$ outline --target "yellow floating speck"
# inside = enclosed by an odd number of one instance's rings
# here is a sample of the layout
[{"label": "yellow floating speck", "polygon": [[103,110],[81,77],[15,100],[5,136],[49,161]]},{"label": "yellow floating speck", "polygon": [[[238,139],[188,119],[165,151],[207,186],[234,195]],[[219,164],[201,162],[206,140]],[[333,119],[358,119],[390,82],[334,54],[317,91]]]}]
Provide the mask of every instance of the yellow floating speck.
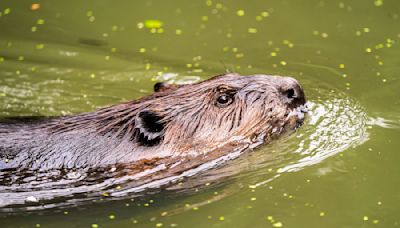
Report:
[{"label": "yellow floating speck", "polygon": [[282,66],[286,66],[287,64],[287,62],[285,61],[280,61],[280,63]]},{"label": "yellow floating speck", "polygon": [[277,53],[276,52],[272,52],[271,51],[270,56],[275,57],[277,56]]},{"label": "yellow floating speck", "polygon": [[244,56],[244,54],[242,53],[238,53],[234,56],[237,58],[243,58]]},{"label": "yellow floating speck", "polygon": [[0,57],[0,63],[2,63],[6,60],[5,59],[4,57]]},{"label": "yellow floating speck", "polygon": [[162,211],[161,216],[165,216],[169,213],[167,212],[163,212]]},{"label": "yellow floating speck", "polygon": [[182,34],[182,30],[178,29],[176,29],[175,34],[177,35],[181,35]]},{"label": "yellow floating speck", "polygon": [[256,16],[256,21],[262,21],[263,17],[261,16]]},{"label": "yellow floating speck", "polygon": [[141,53],[145,53],[146,52],[146,48],[140,48],[139,51]]},{"label": "yellow floating speck", "polygon": [[6,10],[5,8],[3,12],[5,16],[6,15],[7,15],[11,13],[11,9],[10,8],[6,8]]},{"label": "yellow floating speck", "polygon": [[41,25],[45,24],[45,20],[43,19],[38,19],[36,23],[39,25]]},{"label": "yellow floating speck", "polygon": [[325,212],[321,212],[318,214],[322,217],[325,216]]},{"label": "yellow floating speck", "polygon": [[140,22],[137,24],[137,28],[140,29],[144,28],[144,23]]},{"label": "yellow floating speck", "polygon": [[98,224],[92,224],[91,227],[94,228],[98,228],[99,227]]},{"label": "yellow floating speck", "polygon": [[89,17],[93,16],[93,11],[90,10],[86,12],[86,16]]},{"label": "yellow floating speck", "polygon": [[364,50],[368,53],[371,53],[372,51],[372,49],[371,48],[367,48]]},{"label": "yellow floating speck", "polygon": [[163,223],[158,223],[157,222],[156,227],[162,227],[163,225]]},{"label": "yellow floating speck", "polygon": [[40,8],[40,4],[38,3],[35,3],[31,4],[31,10],[34,11],[39,9]]},{"label": "yellow floating speck", "polygon": [[342,69],[346,68],[345,67],[345,65],[343,64],[339,64],[339,68]]},{"label": "yellow floating speck", "polygon": [[266,17],[270,16],[269,15],[269,13],[265,11],[264,10],[261,14],[261,16]]},{"label": "yellow floating speck", "polygon": [[273,223],[272,226],[276,228],[284,227],[282,226],[284,225],[280,222],[275,222],[277,223]]},{"label": "yellow floating speck", "polygon": [[363,30],[364,33],[369,33],[370,31],[371,30],[367,27],[363,28]]},{"label": "yellow floating speck", "polygon": [[219,219],[220,221],[224,221],[225,219],[225,217],[224,216],[220,216]]},{"label": "yellow floating speck", "polygon": [[253,197],[249,200],[254,201],[256,200],[256,197]]},{"label": "yellow floating speck", "polygon": [[35,46],[37,50],[40,50],[44,48],[44,44],[38,44]]},{"label": "yellow floating speck", "polygon": [[202,16],[201,19],[203,21],[208,21],[209,17],[208,19],[208,16]]},{"label": "yellow floating speck", "polygon": [[111,214],[110,216],[109,214],[109,219],[111,220],[115,219],[115,215]]},{"label": "yellow floating speck", "polygon": [[379,7],[383,5],[383,0],[375,0],[374,3],[375,6]]},{"label": "yellow floating speck", "polygon": [[374,224],[378,224],[379,222],[379,220],[375,219],[377,220],[373,220],[372,223]]},{"label": "yellow floating speck", "polygon": [[151,66],[151,64],[150,63],[146,63],[145,69],[148,70],[150,70]]},{"label": "yellow floating speck", "polygon": [[207,6],[212,6],[212,1],[211,0],[207,0],[206,3]]},{"label": "yellow floating speck", "polygon": [[236,12],[237,16],[244,16],[245,15],[245,11],[241,9]]},{"label": "yellow floating speck", "polygon": [[[105,192],[103,192],[102,195],[106,197],[110,196],[109,195],[109,193]],[[87,95],[85,94],[82,96],[87,97]]]},{"label": "yellow floating speck", "polygon": [[37,27],[35,26],[34,25],[31,29],[32,32],[36,32],[37,31]]},{"label": "yellow floating speck", "polygon": [[324,33],[321,34],[322,39],[323,38],[327,38],[328,36],[328,34],[324,32]]},{"label": "yellow floating speck", "polygon": [[157,28],[155,29],[160,28],[163,26],[163,22],[159,20],[145,20],[144,22],[144,26],[147,28]]},{"label": "yellow floating speck", "polygon": [[254,33],[252,34],[257,33],[257,29],[255,28],[248,28],[248,33]]}]

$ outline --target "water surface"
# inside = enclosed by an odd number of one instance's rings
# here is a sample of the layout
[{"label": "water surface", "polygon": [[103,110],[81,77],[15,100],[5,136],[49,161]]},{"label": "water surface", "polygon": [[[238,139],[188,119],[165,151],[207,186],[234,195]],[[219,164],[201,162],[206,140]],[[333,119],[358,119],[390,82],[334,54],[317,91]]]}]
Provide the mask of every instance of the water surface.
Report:
[{"label": "water surface", "polygon": [[302,83],[309,101],[311,112],[304,126],[295,132],[253,152],[245,154],[217,168],[185,178],[168,188],[156,189],[148,194],[135,197],[131,193],[121,198],[98,194],[92,203],[73,201],[67,205],[45,203],[46,209],[30,211],[30,207],[18,212],[1,212],[0,217],[2,227],[268,227],[395,227],[399,225],[400,199],[399,162],[400,112],[400,2],[394,0],[316,1],[195,1],[57,1],[6,1],[0,1],[0,116],[49,116],[75,114],[150,94],[155,81],[195,82],[229,70],[245,75],[259,73],[294,76]]}]

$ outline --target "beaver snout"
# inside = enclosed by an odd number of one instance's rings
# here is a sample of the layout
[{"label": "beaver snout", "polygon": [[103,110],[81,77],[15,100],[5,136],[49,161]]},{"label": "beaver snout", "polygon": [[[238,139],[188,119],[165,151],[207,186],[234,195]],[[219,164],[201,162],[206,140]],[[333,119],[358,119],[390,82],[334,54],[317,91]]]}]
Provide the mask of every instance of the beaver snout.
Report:
[{"label": "beaver snout", "polygon": [[298,82],[298,81],[294,79],[289,77],[284,77],[278,85],[278,91],[282,94],[282,98],[284,102],[288,104],[291,107],[296,107],[305,104],[306,101],[304,92],[301,86]]}]

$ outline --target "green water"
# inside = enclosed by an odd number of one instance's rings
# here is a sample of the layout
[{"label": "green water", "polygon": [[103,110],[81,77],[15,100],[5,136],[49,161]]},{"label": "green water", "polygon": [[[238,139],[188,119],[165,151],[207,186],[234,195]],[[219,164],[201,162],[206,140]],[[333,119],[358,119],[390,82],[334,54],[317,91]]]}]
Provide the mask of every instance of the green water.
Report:
[{"label": "green water", "polygon": [[[395,227],[400,225],[400,153],[400,72],[400,2],[395,0],[289,1],[276,0],[256,1],[57,1],[19,1],[1,0],[0,8],[0,116],[61,115],[90,111],[103,106],[140,97],[151,93],[155,81],[191,82],[201,80],[228,70],[238,72],[244,75],[258,73],[295,76],[303,85],[312,106],[311,116],[303,127],[296,132],[236,161],[227,164],[225,168],[191,178],[182,185],[202,185],[188,190],[165,190],[149,196],[120,200],[116,199],[83,204],[77,206],[11,214],[0,213],[0,227],[252,227]],[[214,181],[207,182],[209,176],[233,172],[237,171],[234,175]]]}]

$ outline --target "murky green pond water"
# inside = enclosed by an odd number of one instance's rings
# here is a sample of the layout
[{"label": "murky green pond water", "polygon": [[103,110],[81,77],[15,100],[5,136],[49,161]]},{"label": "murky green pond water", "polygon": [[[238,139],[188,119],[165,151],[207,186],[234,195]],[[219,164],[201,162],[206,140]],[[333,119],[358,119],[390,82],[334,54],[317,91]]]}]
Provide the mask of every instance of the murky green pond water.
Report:
[{"label": "murky green pond water", "polygon": [[83,112],[150,94],[155,81],[168,80],[175,82],[198,81],[229,70],[244,74],[262,73],[294,76],[303,84],[310,103],[311,112],[304,126],[293,134],[282,138],[252,153],[244,155],[220,168],[184,180],[176,189],[164,189],[156,194],[128,199],[97,200],[96,202],[29,212],[0,213],[0,227],[395,227],[400,225],[400,76],[400,2],[395,0],[377,0],[243,1],[75,1],[16,1],[2,0],[0,4],[0,116],[63,115]]}]

